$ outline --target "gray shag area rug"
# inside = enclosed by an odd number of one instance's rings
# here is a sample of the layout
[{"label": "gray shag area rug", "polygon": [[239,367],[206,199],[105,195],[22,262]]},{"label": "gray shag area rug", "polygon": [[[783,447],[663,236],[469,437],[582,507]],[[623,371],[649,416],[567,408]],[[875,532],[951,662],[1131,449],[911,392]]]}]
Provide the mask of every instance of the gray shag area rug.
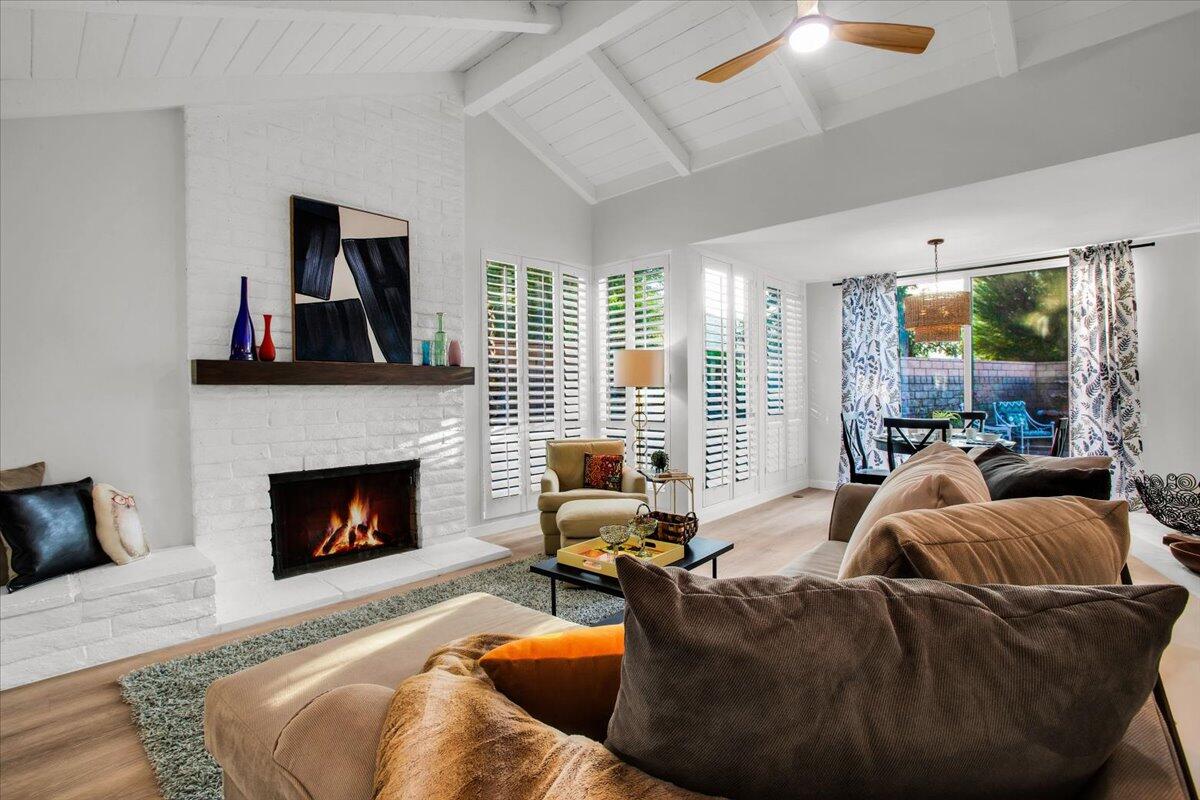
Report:
[{"label": "gray shag area rug", "polygon": [[[549,580],[529,573],[529,566],[544,557],[536,556],[412,590],[343,611],[223,645],[214,649],[143,667],[121,677],[120,683],[165,800],[221,800],[221,770],[204,748],[202,727],[205,692],[218,679],[292,651],[468,593],[485,592],[536,610],[549,610]],[[558,616],[584,625],[593,624],[623,608],[623,600],[595,592],[563,588],[558,597]]]}]

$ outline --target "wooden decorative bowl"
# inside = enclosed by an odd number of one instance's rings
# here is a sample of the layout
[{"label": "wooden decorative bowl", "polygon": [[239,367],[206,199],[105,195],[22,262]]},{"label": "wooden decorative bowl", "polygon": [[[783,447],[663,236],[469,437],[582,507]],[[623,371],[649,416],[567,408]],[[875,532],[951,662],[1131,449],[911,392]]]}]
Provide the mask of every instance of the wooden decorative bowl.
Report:
[{"label": "wooden decorative bowl", "polygon": [[1170,550],[1173,556],[1183,565],[1194,572],[1200,573],[1200,542],[1185,542],[1175,541],[1170,544]]}]

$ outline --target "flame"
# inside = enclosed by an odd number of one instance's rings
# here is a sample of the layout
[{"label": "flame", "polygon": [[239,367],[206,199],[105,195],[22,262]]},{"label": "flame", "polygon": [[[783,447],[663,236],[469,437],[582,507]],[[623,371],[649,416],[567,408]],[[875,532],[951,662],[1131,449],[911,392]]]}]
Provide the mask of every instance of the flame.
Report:
[{"label": "flame", "polygon": [[322,557],[362,549],[366,549],[381,546],[386,544],[379,529],[379,516],[371,512],[369,499],[363,497],[361,490],[357,489],[346,510],[346,519],[336,510],[331,511],[328,526],[323,539],[312,551],[313,557]]}]

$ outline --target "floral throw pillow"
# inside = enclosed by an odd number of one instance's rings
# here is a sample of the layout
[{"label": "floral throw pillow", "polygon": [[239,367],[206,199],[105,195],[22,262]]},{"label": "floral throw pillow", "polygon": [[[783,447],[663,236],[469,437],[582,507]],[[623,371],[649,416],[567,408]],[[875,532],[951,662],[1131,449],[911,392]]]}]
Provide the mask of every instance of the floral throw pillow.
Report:
[{"label": "floral throw pillow", "polygon": [[584,488],[620,491],[624,457],[620,455],[595,454],[586,453],[584,457]]}]

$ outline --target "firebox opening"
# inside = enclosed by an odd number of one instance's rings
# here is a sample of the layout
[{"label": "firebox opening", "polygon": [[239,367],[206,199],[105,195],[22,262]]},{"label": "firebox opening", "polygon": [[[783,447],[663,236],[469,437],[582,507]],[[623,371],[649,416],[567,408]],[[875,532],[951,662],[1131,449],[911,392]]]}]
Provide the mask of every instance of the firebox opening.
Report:
[{"label": "firebox opening", "polygon": [[279,579],[413,549],[418,546],[415,501],[420,462],[408,461],[383,464],[277,474],[269,477],[273,520],[272,539],[275,578]]}]

